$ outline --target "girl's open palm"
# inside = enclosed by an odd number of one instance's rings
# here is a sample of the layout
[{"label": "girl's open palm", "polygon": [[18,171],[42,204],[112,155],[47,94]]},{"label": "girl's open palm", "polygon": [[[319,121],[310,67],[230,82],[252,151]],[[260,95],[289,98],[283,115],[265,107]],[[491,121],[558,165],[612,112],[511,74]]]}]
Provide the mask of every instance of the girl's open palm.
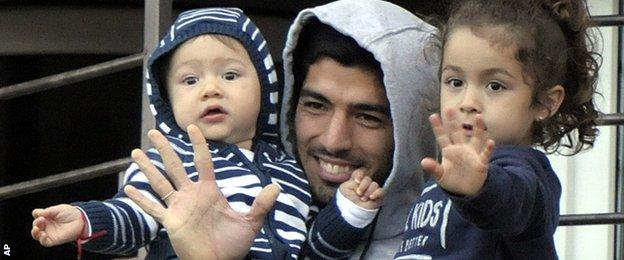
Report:
[{"label": "girl's open palm", "polygon": [[477,194],[483,186],[486,179],[490,156],[494,148],[494,141],[486,137],[485,126],[482,118],[479,114],[475,118],[475,124],[472,130],[472,136],[467,136],[467,131],[463,128],[456,115],[457,111],[449,109],[445,111],[445,122],[442,122],[439,115],[435,114],[430,117],[430,121],[435,133],[437,141],[441,148],[442,158],[441,164],[432,158],[426,158],[421,161],[423,169],[433,175],[436,179],[438,184],[444,189],[454,194],[473,196]]}]

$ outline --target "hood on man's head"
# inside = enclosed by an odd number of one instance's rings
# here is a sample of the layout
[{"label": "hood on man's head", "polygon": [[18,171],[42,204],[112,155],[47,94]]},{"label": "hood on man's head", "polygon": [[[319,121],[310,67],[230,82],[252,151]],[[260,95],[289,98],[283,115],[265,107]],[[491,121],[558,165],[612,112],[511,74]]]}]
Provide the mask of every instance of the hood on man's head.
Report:
[{"label": "hood on man's head", "polygon": [[194,37],[207,34],[215,34],[229,36],[239,41],[245,48],[257,72],[261,88],[261,105],[256,126],[256,136],[254,140],[264,140],[275,144],[279,143],[278,120],[279,87],[276,73],[270,51],[266,41],[254,23],[239,8],[205,8],[186,11],[180,14],[166,35],[162,38],[157,47],[150,56],[148,62],[148,70],[146,74],[146,86],[150,104],[150,109],[156,120],[156,127],[166,135],[177,137],[189,141],[187,133],[177,125],[173,112],[165,93],[160,93],[166,90],[163,80],[165,71],[159,71],[162,64],[166,64],[176,48],[188,40]]},{"label": "hood on man's head", "polygon": [[[435,139],[429,125],[427,111],[423,97],[438,85],[439,48],[437,46],[437,29],[418,18],[407,10],[388,2],[376,0],[341,0],[324,5],[303,10],[298,15],[289,30],[283,55],[284,67],[284,98],[281,110],[281,118],[286,119],[290,109],[294,86],[293,65],[293,52],[296,48],[301,30],[311,18],[315,18],[339,32],[354,39],[359,46],[371,53],[380,64],[383,75],[383,80],[393,120],[394,152],[392,156],[393,167],[384,185],[386,192],[384,203],[379,214],[371,245],[366,256],[372,259],[387,259],[392,257],[400,245],[401,237],[411,204],[420,193],[424,180],[423,172],[419,163],[422,158],[435,156]],[[292,155],[296,148],[286,138],[291,130],[288,123],[283,120],[280,125],[282,141],[287,151]]]}]

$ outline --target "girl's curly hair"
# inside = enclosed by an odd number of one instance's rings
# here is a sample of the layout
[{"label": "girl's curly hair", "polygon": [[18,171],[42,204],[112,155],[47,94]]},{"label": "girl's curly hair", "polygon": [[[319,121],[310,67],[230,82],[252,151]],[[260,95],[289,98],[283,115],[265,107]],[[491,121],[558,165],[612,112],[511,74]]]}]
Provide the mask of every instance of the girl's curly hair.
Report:
[{"label": "girl's curly hair", "polygon": [[[467,0],[458,2],[452,9],[449,18],[442,32],[442,45],[456,28],[467,26],[477,35],[488,38],[491,42],[506,45],[513,44],[517,46],[516,59],[522,64],[525,81],[534,87],[532,106],[545,105],[548,100],[546,96],[547,91],[558,84],[565,88],[565,97],[559,109],[553,116],[541,121],[535,121],[532,130],[532,140],[535,145],[541,146],[549,153],[558,152],[561,146],[571,148],[573,154],[592,146],[597,135],[596,120],[599,114],[595,106],[593,97],[596,92],[598,72],[602,59],[601,55],[594,51],[596,38],[589,29],[590,21],[586,3],[582,0]],[[486,33],[484,29],[503,26],[504,33]]]}]

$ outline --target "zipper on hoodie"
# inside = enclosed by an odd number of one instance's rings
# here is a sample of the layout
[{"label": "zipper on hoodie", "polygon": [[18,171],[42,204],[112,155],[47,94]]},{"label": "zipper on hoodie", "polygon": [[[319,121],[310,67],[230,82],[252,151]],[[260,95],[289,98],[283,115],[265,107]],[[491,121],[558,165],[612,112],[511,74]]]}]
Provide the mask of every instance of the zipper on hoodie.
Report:
[{"label": "zipper on hoodie", "polygon": [[[289,245],[281,242],[277,237],[274,232],[275,229],[273,227],[270,220],[270,214],[275,210],[271,210],[265,217],[265,221],[263,226],[265,230],[265,234],[267,235],[273,258],[276,259],[286,259],[288,253]],[[271,179],[269,175],[262,171],[252,162],[234,145],[228,144],[226,151],[233,153],[240,158],[244,165],[245,165],[259,178],[263,188],[272,183]],[[254,161],[258,162],[260,158],[259,159],[258,153],[254,152]],[[253,147],[257,147],[258,143]]]}]

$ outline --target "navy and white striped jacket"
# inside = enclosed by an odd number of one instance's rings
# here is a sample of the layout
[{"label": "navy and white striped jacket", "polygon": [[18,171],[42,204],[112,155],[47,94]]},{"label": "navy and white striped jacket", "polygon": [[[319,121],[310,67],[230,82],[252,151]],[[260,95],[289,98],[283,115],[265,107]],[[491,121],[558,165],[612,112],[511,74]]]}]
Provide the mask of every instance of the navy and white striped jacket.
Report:
[{"label": "navy and white striped jacket", "polygon": [[[309,184],[294,159],[286,154],[279,143],[277,115],[279,92],[275,70],[266,42],[256,26],[237,8],[206,8],[187,11],[181,14],[150,57],[146,77],[151,110],[155,117],[158,129],[165,134],[182,161],[189,178],[196,182],[198,177],[193,160],[194,154],[187,134],[177,125],[171,108],[161,95],[163,89],[159,81],[158,63],[188,39],[205,34],[223,34],[239,40],[246,49],[256,69],[261,85],[262,102],[257,124],[257,129],[253,144],[254,159],[250,160],[234,145],[209,140],[217,184],[233,209],[240,212],[248,211],[255,198],[263,187],[271,183],[279,185],[281,189],[276,205],[267,217],[267,221],[255,240],[248,256],[252,258],[273,259],[296,258],[306,235],[305,219],[308,215],[311,198]],[[107,229],[107,235],[84,244],[84,248],[91,251],[112,254],[129,254],[149,243],[148,258],[171,258],[175,256],[163,227],[131,201],[121,189],[113,198],[102,202],[96,201],[73,203],[86,213],[92,233]],[[126,171],[123,185],[133,185],[149,198],[163,203],[148,183],[147,179],[134,162]],[[155,149],[150,149],[147,153],[153,164],[163,172],[164,168],[161,157]]]}]

